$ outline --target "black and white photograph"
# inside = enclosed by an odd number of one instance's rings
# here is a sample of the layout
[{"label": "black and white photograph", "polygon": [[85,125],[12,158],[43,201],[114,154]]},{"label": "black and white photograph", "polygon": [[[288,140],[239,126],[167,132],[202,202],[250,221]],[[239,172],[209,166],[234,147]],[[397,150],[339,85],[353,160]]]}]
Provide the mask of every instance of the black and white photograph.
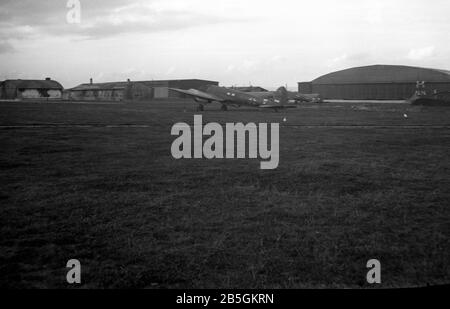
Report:
[{"label": "black and white photograph", "polygon": [[165,303],[174,305],[281,304],[280,291],[321,290],[410,290],[448,287],[450,283],[450,6],[449,0],[277,0],[0,0],[0,288],[9,290],[50,289],[132,289],[174,292],[165,296]]}]

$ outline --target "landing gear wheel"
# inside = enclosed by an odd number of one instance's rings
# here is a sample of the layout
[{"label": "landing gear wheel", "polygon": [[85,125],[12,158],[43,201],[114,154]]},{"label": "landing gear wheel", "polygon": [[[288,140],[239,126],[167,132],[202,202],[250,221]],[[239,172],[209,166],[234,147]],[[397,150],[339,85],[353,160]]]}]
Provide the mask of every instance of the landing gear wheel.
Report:
[{"label": "landing gear wheel", "polygon": [[222,104],[221,109],[223,111],[227,111],[228,109],[226,105]]},{"label": "landing gear wheel", "polygon": [[197,108],[197,111],[204,111],[204,106],[201,104],[199,104]]}]

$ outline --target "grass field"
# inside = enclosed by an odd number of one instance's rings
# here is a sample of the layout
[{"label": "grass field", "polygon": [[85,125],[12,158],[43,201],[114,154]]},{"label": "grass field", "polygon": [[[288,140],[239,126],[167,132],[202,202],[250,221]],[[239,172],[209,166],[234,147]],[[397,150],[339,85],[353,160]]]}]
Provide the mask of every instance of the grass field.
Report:
[{"label": "grass field", "polygon": [[405,104],[341,104],[305,105],[297,109],[278,113],[248,109],[233,109],[224,113],[214,104],[203,113],[203,122],[280,122],[280,164],[277,170],[259,170],[259,160],[174,160],[170,153],[172,125],[180,121],[193,123],[194,103],[180,102],[116,104],[0,103],[0,166],[1,180],[0,203],[0,287],[69,287],[65,280],[67,260],[77,258],[82,264],[82,287],[193,288],[265,288],[366,287],[366,261],[379,258],[382,266],[382,287],[408,287],[450,283],[450,109],[415,107]]}]

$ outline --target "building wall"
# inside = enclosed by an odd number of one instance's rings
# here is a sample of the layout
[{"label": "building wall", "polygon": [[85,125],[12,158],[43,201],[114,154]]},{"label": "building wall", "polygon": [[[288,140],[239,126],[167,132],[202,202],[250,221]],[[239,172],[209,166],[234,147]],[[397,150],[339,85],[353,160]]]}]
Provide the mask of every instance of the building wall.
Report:
[{"label": "building wall", "polygon": [[169,82],[167,81],[146,81],[142,82],[136,82],[138,83],[150,89],[151,89],[151,95],[150,99],[156,98],[159,99],[164,98],[168,98],[169,96]]},{"label": "building wall", "polygon": [[99,89],[93,90],[74,90],[70,91],[68,96],[69,100],[90,101],[122,101],[125,97],[124,93],[124,89],[109,89],[105,90]]},{"label": "building wall", "polygon": [[61,99],[62,97],[62,91],[60,90],[48,90],[47,93],[48,94],[50,99]]},{"label": "building wall", "polygon": [[83,89],[83,87],[94,87],[96,86],[84,86],[68,90],[64,97],[70,100],[100,101],[106,101],[143,100],[149,100],[153,98],[153,89],[143,85],[136,83],[132,83],[124,85],[123,84],[119,87],[108,89]]},{"label": "building wall", "polygon": [[20,89],[18,92],[18,98],[23,99],[60,99],[62,95],[62,91],[60,90],[55,90],[49,89],[51,90],[43,89]]},{"label": "building wall", "polygon": [[18,98],[19,92],[17,88],[14,84],[10,83],[6,82],[2,82],[1,88],[1,99],[9,100],[13,100]]},{"label": "building wall", "polygon": [[26,89],[21,91],[20,92],[20,97],[24,99],[34,99],[41,98],[42,96],[40,92],[36,89]]},{"label": "building wall", "polygon": [[169,96],[169,88],[167,87],[154,87],[154,98],[158,99],[161,98],[168,98]]},{"label": "building wall", "polygon": [[308,94],[313,93],[312,88],[312,83],[310,82],[302,82],[298,83],[298,92]]},{"label": "building wall", "polygon": [[300,83],[298,85],[299,92],[306,93],[318,93],[325,99],[359,99],[363,100],[370,99],[384,100],[401,99],[409,99],[416,91],[416,81],[425,81],[425,89],[426,93],[430,94],[436,91],[450,91],[450,72],[443,70],[415,67],[396,65],[374,65],[368,66],[352,68],[330,73],[322,76],[310,82]]},{"label": "building wall", "polygon": [[[378,100],[402,100],[410,98],[416,92],[416,83],[396,83],[374,84],[316,84],[312,83],[312,93],[318,93],[325,99],[345,99]],[[441,91],[450,90],[450,83],[425,83],[425,91],[431,94],[434,90]],[[299,91],[304,90],[304,88],[299,87]]]},{"label": "building wall", "polygon": [[18,93],[17,88],[9,87],[6,85],[5,84],[2,88],[2,97],[0,98],[9,100],[12,99],[16,99]]},{"label": "building wall", "polygon": [[154,96],[154,89],[150,87],[145,86],[141,84],[132,84],[132,86],[131,87],[127,87],[125,97],[128,100],[133,100],[137,101],[148,100],[152,99]]},{"label": "building wall", "polygon": [[91,101],[95,100],[106,101],[112,101],[133,100],[133,101],[169,98],[175,98],[180,97],[177,93],[168,90],[170,87],[183,89],[198,88],[207,85],[218,84],[218,82],[199,80],[158,80],[154,81],[135,81],[111,83],[87,84],[83,84],[71,89],[67,90],[64,97],[70,100],[86,100]]},{"label": "building wall", "polygon": [[65,94],[65,97],[69,100],[81,100],[82,98],[82,91],[79,91],[67,90]]},{"label": "building wall", "polygon": [[125,89],[113,89],[111,90],[102,90],[98,91],[97,96],[99,100],[106,101],[123,101],[125,97]]}]

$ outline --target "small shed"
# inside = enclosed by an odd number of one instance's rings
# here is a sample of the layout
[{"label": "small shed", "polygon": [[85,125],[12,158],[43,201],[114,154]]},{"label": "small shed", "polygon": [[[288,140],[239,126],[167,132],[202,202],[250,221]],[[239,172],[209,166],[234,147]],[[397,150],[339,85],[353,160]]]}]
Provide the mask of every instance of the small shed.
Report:
[{"label": "small shed", "polygon": [[0,98],[4,100],[11,100],[34,99],[61,99],[63,90],[62,85],[58,82],[47,78],[44,80],[23,80],[19,79],[15,80],[6,80],[0,83]]}]

